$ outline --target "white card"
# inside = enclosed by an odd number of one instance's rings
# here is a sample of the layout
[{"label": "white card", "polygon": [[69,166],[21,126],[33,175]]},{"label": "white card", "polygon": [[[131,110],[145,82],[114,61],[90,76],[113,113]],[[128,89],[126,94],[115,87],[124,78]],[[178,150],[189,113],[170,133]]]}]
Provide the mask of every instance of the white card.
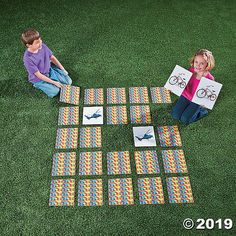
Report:
[{"label": "white card", "polygon": [[222,87],[222,84],[219,83],[204,77],[202,78],[201,78],[200,82],[194,95],[192,101],[193,102],[197,104],[202,105],[209,109],[212,109],[217,99],[219,94]]},{"label": "white card", "polygon": [[133,127],[133,135],[134,139],[135,147],[143,147],[156,146],[156,141],[155,137],[154,130],[153,126],[143,126],[141,127]]},{"label": "white card", "polygon": [[103,107],[101,106],[98,106],[94,107],[84,107],[83,110],[83,125],[86,125],[103,124]]},{"label": "white card", "polygon": [[167,81],[164,87],[172,92],[178,96],[181,96],[182,93],[189,81],[193,73],[187,70],[180,66],[176,65],[170,76]]}]

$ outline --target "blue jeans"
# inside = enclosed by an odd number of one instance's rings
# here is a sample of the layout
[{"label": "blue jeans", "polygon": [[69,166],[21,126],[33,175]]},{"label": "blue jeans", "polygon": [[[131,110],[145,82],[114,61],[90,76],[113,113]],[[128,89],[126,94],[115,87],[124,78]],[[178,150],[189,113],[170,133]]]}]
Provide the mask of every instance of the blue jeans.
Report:
[{"label": "blue jeans", "polygon": [[187,124],[193,123],[194,122],[200,119],[208,114],[208,113],[207,109],[204,108],[199,105],[192,102],[187,99],[183,96],[180,96],[179,100],[177,102],[173,108],[171,114],[173,118],[179,120],[184,123]]},{"label": "blue jeans", "polygon": [[[40,81],[33,84],[34,87],[43,91],[47,96],[51,98],[55,96],[60,93],[60,88],[50,83],[44,81]],[[70,85],[72,84],[72,81],[70,77],[63,72],[63,71],[56,67],[51,67],[49,73],[48,77],[53,80],[56,81],[60,82],[61,84]]]}]

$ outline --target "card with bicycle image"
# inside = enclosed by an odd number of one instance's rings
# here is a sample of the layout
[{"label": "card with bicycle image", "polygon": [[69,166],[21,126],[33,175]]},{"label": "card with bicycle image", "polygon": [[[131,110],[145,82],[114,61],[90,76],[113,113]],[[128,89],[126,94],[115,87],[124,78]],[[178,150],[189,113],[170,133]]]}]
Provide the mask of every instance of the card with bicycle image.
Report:
[{"label": "card with bicycle image", "polygon": [[182,67],[178,65],[176,65],[170,76],[167,81],[164,87],[169,90],[173,93],[177,95],[177,96],[181,96],[182,93],[189,81],[192,75],[192,72],[189,71]]},{"label": "card with bicycle image", "polygon": [[220,91],[222,87],[222,84],[219,83],[208,79],[204,77],[202,78],[201,78],[200,82],[194,95],[192,101],[193,102],[197,104],[201,105],[209,109],[212,109],[219,95]]}]

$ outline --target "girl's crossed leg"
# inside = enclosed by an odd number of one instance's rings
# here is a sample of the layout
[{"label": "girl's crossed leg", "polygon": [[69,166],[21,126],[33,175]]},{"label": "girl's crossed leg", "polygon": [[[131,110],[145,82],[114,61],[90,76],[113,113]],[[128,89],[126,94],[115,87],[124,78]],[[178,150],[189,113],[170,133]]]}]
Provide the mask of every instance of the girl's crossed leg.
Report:
[{"label": "girl's crossed leg", "polygon": [[183,113],[188,106],[191,102],[183,96],[180,96],[177,102],[173,108],[171,114],[174,119],[180,120],[181,117]]},{"label": "girl's crossed leg", "polygon": [[194,122],[200,119],[208,114],[208,113],[207,109],[204,108],[199,105],[192,102],[182,96],[181,95],[179,99],[173,108],[171,114],[173,118],[179,120],[184,123],[187,124],[193,123]]}]

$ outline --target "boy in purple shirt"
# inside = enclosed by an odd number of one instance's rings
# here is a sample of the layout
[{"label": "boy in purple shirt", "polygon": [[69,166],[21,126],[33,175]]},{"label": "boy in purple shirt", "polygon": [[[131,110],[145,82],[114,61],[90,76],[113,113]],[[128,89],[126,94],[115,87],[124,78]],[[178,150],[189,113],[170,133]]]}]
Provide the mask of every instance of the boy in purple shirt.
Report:
[{"label": "boy in purple shirt", "polygon": [[[21,39],[27,48],[27,50],[25,51],[23,59],[25,68],[27,69],[28,73],[29,82],[33,83],[33,86],[41,90],[45,93],[51,98],[55,96],[60,92],[60,88],[64,85],[71,85],[72,81],[67,72],[57,58],[53,55],[51,50],[43,43],[39,34],[36,30],[31,28],[26,30],[22,34]],[[54,64],[51,67],[51,61]]]}]

